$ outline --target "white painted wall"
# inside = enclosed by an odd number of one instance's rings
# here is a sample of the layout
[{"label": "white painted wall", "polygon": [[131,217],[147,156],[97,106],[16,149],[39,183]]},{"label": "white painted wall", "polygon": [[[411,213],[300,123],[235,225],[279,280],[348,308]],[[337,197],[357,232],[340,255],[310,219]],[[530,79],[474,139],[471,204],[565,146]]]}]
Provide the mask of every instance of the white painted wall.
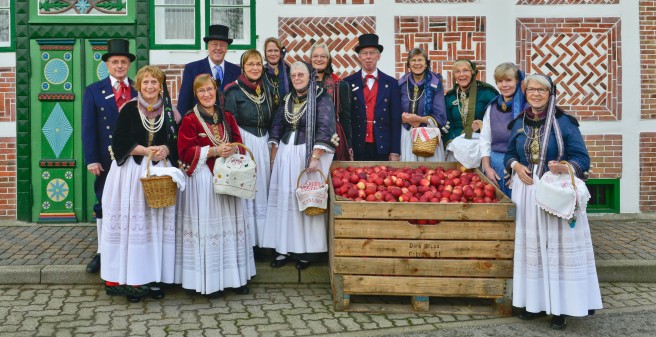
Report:
[{"label": "white painted wall", "polygon": [[[637,1],[623,1],[618,5],[593,5],[515,6],[516,0],[481,0],[472,4],[398,4],[391,0],[378,0],[372,5],[282,5],[280,1],[267,0],[258,2],[256,9],[257,31],[258,39],[256,45],[260,51],[262,41],[268,37],[278,35],[278,17],[376,16],[376,31],[380,38],[380,43],[386,47],[378,67],[387,74],[394,74],[394,16],[486,16],[487,64],[486,81],[493,83],[493,69],[499,63],[516,60],[515,19],[525,17],[621,17],[622,73],[622,121],[582,122],[582,134],[621,134],[623,138],[621,193],[621,213],[639,213],[639,133],[656,130],[656,120],[640,120],[641,98],[640,71],[639,9]],[[154,50],[150,52],[151,64],[184,64],[207,56],[204,43],[198,51]],[[15,67],[15,53],[0,53],[0,67]],[[0,123],[0,137],[15,137],[15,123]],[[242,51],[229,51],[226,59],[237,64]],[[203,5],[201,7],[201,21],[205,18]]]}]

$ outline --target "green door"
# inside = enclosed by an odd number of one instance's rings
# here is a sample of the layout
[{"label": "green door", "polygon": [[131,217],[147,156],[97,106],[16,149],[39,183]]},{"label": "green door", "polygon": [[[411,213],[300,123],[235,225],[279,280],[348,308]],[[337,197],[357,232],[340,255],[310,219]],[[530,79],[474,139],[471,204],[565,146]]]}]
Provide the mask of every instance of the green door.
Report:
[{"label": "green door", "polygon": [[[93,207],[96,198],[93,189],[94,176],[88,174],[82,151],[81,132],[82,96],[87,85],[108,76],[107,69],[101,57],[106,50],[106,40],[62,39],[32,39],[30,43],[30,83],[31,91],[36,94],[31,95],[31,105],[32,197],[32,222],[84,222],[94,220]],[[130,72],[131,78],[136,71],[134,65]],[[134,40],[131,40],[131,48],[134,48]]]}]

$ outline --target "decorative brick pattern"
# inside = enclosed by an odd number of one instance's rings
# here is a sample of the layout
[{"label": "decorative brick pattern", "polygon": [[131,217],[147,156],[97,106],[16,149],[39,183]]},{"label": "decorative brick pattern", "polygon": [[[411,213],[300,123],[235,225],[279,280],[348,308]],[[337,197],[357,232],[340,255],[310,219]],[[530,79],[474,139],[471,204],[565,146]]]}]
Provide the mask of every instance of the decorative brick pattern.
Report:
[{"label": "decorative brick pattern", "polygon": [[516,4],[519,5],[594,5],[615,4],[619,4],[619,0],[518,0]]},{"label": "decorative brick pattern", "polygon": [[451,17],[417,16],[395,17],[396,76],[399,77],[404,73],[408,71],[406,66],[407,54],[412,48],[419,47],[427,52],[431,61],[431,68],[434,72],[441,73],[445,82],[445,91],[452,87],[451,67],[454,60],[464,58],[469,59],[477,63],[477,67],[479,71],[478,79],[485,79],[486,53],[486,17]]},{"label": "decorative brick pattern", "polygon": [[288,5],[328,5],[333,4],[342,5],[355,5],[370,4],[374,4],[374,0],[284,0],[280,1],[281,4]]},{"label": "decorative brick pattern", "polygon": [[558,105],[582,120],[621,120],[621,59],[620,18],[519,18],[517,22],[517,44],[520,67],[531,73],[541,73],[552,77],[558,87]]},{"label": "decorative brick pattern", "polygon": [[[182,76],[185,64],[159,64],[157,65],[153,65],[158,67],[163,71],[166,76],[166,80],[169,92],[171,96],[172,103],[174,107],[177,106],[177,99],[182,81]],[[184,111],[180,113],[184,115]]]},{"label": "decorative brick pattern", "polygon": [[16,73],[15,68],[0,68],[0,122],[8,122],[15,121],[16,111],[16,80],[15,75]]},{"label": "decorative brick pattern", "polygon": [[622,166],[622,135],[616,134],[608,134],[606,135],[585,135],[584,140],[590,156],[592,164],[592,172],[588,178],[595,178],[610,179],[621,178]]},{"label": "decorative brick pattern", "polygon": [[654,47],[656,44],[656,1],[640,1],[639,6],[640,38],[641,60],[641,119],[656,119],[656,51]]},{"label": "decorative brick pattern", "polygon": [[640,133],[640,196],[639,201],[640,211],[643,212],[656,211],[656,132]]},{"label": "decorative brick pattern", "polygon": [[286,61],[292,63],[298,60],[310,61],[309,51],[314,42],[321,41],[327,44],[333,59],[332,64],[336,74],[341,77],[347,76],[358,70],[359,64],[354,48],[358,43],[357,37],[362,34],[375,32],[375,17],[332,17],[328,18],[318,17],[310,17],[306,18],[278,18],[278,34],[281,41],[286,47],[287,51]]},{"label": "decorative brick pattern", "polygon": [[5,218],[16,219],[16,137],[6,137],[4,138],[0,138],[0,218]]},{"label": "decorative brick pattern", "polygon": [[473,3],[479,1],[477,0],[395,0],[396,3]]}]

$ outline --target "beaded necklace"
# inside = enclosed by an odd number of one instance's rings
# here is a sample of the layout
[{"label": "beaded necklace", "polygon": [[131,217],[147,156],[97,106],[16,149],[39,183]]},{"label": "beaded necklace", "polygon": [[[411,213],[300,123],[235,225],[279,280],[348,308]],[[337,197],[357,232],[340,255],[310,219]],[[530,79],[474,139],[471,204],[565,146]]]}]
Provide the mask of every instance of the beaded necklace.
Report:
[{"label": "beaded necklace", "polygon": [[289,107],[290,106],[289,101],[292,95],[290,94],[285,97],[284,108],[284,115],[285,119],[288,123],[292,125],[292,129],[296,129],[298,122],[302,117],[305,113],[307,109],[307,101],[304,101],[298,108],[292,107],[291,113]]},{"label": "beaded necklace", "polygon": [[[531,137],[526,131],[526,113],[525,113],[522,120],[524,133],[529,141],[529,148],[531,156],[531,161],[533,164],[537,164],[539,160],[540,154],[540,146],[539,141],[544,134],[544,130],[538,126],[532,126],[533,133]],[[538,117],[537,114],[533,121],[537,121]]]},{"label": "beaded necklace", "polygon": [[[194,112],[197,118],[201,124],[203,129],[213,145],[217,146],[223,143],[228,143],[229,139],[227,134],[225,131],[226,129],[225,118],[222,123],[223,129],[222,133],[218,128],[218,126],[212,131],[209,130],[205,121],[202,117],[199,110],[197,106],[194,106]],[[215,123],[218,122],[218,116],[215,112],[213,115],[213,120]],[[220,139],[217,139],[217,134],[219,134]],[[214,128],[214,125],[211,126]]]},{"label": "beaded necklace", "polygon": [[410,91],[409,86],[410,79],[406,80],[407,96],[410,102],[410,107],[409,112],[413,114],[416,114],[417,106],[417,102],[423,95],[425,91],[425,89],[423,86],[421,92],[419,92],[419,87],[416,83],[414,86],[413,92],[413,96],[411,99],[410,95]]},{"label": "beaded necklace", "polygon": [[[148,118],[142,109],[141,104],[138,103],[137,106],[139,113],[140,119],[143,127],[148,133],[148,146],[151,146],[154,138],[154,134],[160,131],[164,123],[164,117],[161,113],[156,117]],[[152,112],[152,106],[149,106],[149,107]]]}]

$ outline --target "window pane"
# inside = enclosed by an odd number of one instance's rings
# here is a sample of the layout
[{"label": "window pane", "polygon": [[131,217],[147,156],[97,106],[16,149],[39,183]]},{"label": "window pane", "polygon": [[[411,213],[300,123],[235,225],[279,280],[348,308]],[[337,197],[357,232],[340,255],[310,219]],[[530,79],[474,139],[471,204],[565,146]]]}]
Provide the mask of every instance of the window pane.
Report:
[{"label": "window pane", "polygon": [[219,22],[229,27],[230,29],[230,37],[234,39],[233,44],[251,44],[250,37],[250,8],[247,7],[243,8],[220,8],[215,7],[211,9],[210,22]]},{"label": "window pane", "polygon": [[9,46],[10,44],[10,14],[9,10],[0,10],[0,46]]},{"label": "window pane", "polygon": [[181,8],[157,7],[155,10],[156,14],[155,35],[155,44],[195,44],[195,19],[194,8]]},{"label": "window pane", "polygon": [[211,6],[220,5],[224,6],[229,5],[229,6],[236,5],[249,5],[249,0],[211,0]]},{"label": "window pane", "polygon": [[9,8],[9,0],[0,0],[0,8]]},{"label": "window pane", "polygon": [[196,0],[156,0],[155,3],[155,5],[192,5],[192,7],[195,3],[193,2]]}]

